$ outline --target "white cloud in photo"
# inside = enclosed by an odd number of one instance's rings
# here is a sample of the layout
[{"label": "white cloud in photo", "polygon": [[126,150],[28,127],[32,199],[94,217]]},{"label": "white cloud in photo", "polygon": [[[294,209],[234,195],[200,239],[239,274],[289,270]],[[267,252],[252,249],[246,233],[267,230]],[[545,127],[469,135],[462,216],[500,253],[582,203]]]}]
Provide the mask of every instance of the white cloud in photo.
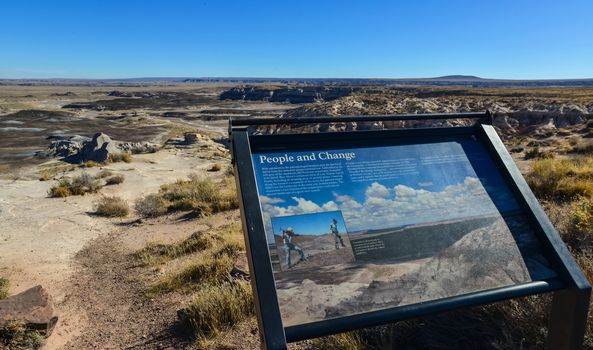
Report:
[{"label": "white cloud in photo", "polygon": [[352,232],[361,230],[386,228],[419,223],[440,221],[466,217],[494,214],[498,212],[479,179],[472,177],[466,177],[463,182],[445,187],[442,191],[434,192],[423,189],[416,189],[403,185],[397,185],[392,190],[377,182],[372,183],[366,190],[364,202],[360,203],[350,196],[333,192],[335,200],[320,204],[301,197],[291,197],[296,205],[282,206],[280,202],[266,197],[262,202],[264,220],[269,239],[271,232],[271,217],[340,210],[342,211],[348,230]]},{"label": "white cloud in photo", "polygon": [[382,185],[377,182],[373,182],[367,189],[365,193],[367,197],[369,197],[386,198],[390,196],[390,192],[388,188]]}]

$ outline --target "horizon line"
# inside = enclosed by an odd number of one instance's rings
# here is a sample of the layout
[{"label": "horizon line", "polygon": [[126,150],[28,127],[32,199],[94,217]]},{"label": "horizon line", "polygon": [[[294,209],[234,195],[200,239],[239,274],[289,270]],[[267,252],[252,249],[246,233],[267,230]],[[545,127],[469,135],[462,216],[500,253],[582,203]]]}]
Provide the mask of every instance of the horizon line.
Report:
[{"label": "horizon line", "polygon": [[56,81],[60,80],[65,81],[98,81],[151,80],[189,80],[193,79],[198,80],[263,80],[271,81],[286,80],[316,80],[320,81],[327,80],[383,80],[402,81],[425,80],[475,81],[572,81],[593,80],[593,77],[571,78],[531,78],[527,79],[513,78],[488,78],[472,75],[443,75],[445,76],[427,77],[410,77],[406,78],[382,77],[277,77],[255,76],[169,76],[156,76],[109,78],[69,78],[63,77],[41,78],[28,77],[14,78],[4,78],[0,77],[0,81]]}]

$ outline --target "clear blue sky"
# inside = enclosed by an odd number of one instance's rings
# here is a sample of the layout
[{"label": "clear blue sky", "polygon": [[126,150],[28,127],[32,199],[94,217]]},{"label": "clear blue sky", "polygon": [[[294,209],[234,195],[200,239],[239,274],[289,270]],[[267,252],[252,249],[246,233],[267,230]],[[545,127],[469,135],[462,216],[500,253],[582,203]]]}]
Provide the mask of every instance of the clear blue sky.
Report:
[{"label": "clear blue sky", "polygon": [[462,1],[425,0],[421,1],[350,1],[346,0],[250,1],[98,1],[28,1],[9,0],[0,2],[0,78],[97,78],[201,76],[284,77],[428,77],[453,74],[464,74],[495,78],[593,78],[593,0],[559,1],[538,0]]}]

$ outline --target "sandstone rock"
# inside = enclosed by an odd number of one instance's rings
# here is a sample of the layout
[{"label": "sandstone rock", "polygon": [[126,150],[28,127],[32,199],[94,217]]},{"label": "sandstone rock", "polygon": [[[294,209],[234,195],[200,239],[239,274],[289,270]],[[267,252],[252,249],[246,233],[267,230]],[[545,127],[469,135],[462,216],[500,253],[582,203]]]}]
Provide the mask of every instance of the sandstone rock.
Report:
[{"label": "sandstone rock", "polygon": [[57,322],[58,317],[54,308],[52,298],[42,286],[38,285],[27,290],[21,293],[0,301],[0,327],[10,322],[22,322],[32,329],[41,330],[47,338],[52,332]]},{"label": "sandstone rock", "polygon": [[117,147],[116,142],[112,141],[110,137],[103,133],[98,133],[93,136],[92,140],[84,144],[81,150],[78,154],[79,159],[84,162],[89,160],[97,162],[104,162],[108,160],[110,154],[117,154],[121,153]]}]

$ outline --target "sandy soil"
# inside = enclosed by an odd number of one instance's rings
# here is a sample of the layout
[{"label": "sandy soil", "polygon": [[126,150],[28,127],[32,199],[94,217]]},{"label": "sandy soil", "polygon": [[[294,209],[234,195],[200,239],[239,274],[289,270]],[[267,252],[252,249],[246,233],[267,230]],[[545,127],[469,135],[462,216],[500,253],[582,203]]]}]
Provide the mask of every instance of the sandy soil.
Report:
[{"label": "sandy soil", "polygon": [[[56,181],[39,181],[35,172],[30,170],[18,180],[0,180],[0,221],[2,225],[0,232],[0,273],[11,281],[11,293],[17,293],[38,284],[43,285],[54,298],[60,315],[60,320],[53,334],[48,341],[47,349],[57,349],[80,334],[85,326],[85,315],[70,307],[69,299],[73,298],[72,283],[81,283],[70,279],[82,265],[75,258],[82,249],[96,239],[122,230],[121,225],[135,218],[129,218],[124,220],[100,218],[89,214],[93,211],[94,203],[100,195],[117,195],[131,202],[146,194],[157,191],[160,185],[185,177],[191,173],[211,174],[205,171],[217,160],[208,160],[196,153],[196,149],[166,149],[153,154],[136,155],[132,163],[115,163],[106,167],[117,173],[125,174],[124,184],[104,187],[99,194],[68,197],[64,199],[48,198],[47,191]],[[179,238],[177,232],[188,234],[183,224],[149,230],[150,234],[128,236],[126,244],[128,251],[141,247],[147,239],[158,240]],[[99,167],[83,170],[91,173],[99,172]],[[81,168],[67,174],[72,175],[82,173]]]}]

